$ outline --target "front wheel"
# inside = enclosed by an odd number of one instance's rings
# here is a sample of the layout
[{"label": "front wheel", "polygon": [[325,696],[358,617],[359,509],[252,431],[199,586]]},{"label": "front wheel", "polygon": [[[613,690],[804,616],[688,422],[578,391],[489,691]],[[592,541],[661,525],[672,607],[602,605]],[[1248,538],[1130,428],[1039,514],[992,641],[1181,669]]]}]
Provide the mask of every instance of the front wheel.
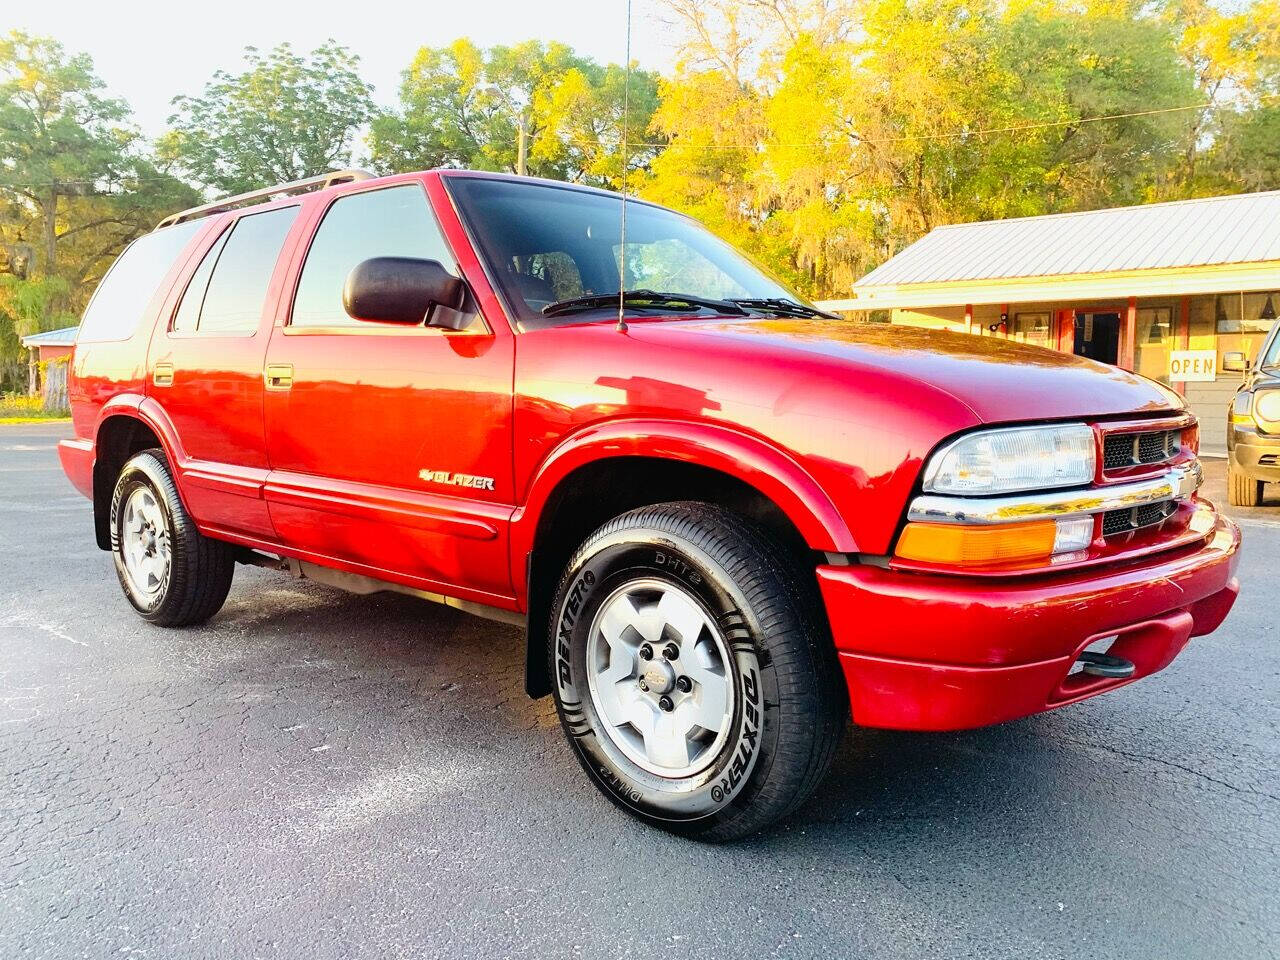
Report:
[{"label": "front wheel", "polygon": [[729,840],[756,832],[792,811],[806,798],[827,771],[847,718],[847,699],[825,623],[817,614],[818,599],[791,559],[758,527],[723,509],[703,503],[668,503],[633,511],[605,524],[577,551],[561,581],[553,607],[551,669],[560,721],[585,770],[606,796],[640,820],[707,840]]},{"label": "front wheel", "polygon": [[113,495],[110,518],[111,543],[117,574],[127,599],[144,619],[160,626],[183,626],[205,622],[221,608],[229,591],[234,571],[234,554],[231,545],[201,535],[182,504],[164,455],[160,450],[146,450],[132,457],[121,470]]}]

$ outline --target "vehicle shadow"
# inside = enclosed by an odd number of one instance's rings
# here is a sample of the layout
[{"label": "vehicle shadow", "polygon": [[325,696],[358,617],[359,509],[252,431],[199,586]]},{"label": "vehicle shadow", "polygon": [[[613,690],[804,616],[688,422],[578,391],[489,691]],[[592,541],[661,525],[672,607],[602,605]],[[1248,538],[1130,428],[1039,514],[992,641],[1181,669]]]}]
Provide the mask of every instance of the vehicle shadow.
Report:
[{"label": "vehicle shadow", "polygon": [[[264,650],[266,683],[297,682],[296,664],[333,665],[342,676],[344,709],[363,712],[389,702],[399,706],[383,720],[419,742],[440,738],[463,743],[480,735],[474,718],[484,717],[493,737],[516,748],[519,754],[545,758],[547,776],[571,776],[580,783],[584,802],[595,793],[564,746],[550,697],[531,702],[523,692],[524,648],[521,631],[428,602],[390,593],[362,597],[266,574],[255,584],[240,583],[226,608],[209,626],[238,635],[268,633],[274,642]],[[826,845],[843,834],[863,845],[939,829],[1008,830],[1018,822],[1011,810],[1038,811],[1054,805],[1074,775],[1071,760],[1053,746],[1052,731],[1062,724],[1049,716],[981,730],[932,735],[849,727],[830,772],[816,792],[781,828],[744,843],[768,846],[782,841],[792,854],[807,835]],[[603,805],[604,816],[616,816]]]}]

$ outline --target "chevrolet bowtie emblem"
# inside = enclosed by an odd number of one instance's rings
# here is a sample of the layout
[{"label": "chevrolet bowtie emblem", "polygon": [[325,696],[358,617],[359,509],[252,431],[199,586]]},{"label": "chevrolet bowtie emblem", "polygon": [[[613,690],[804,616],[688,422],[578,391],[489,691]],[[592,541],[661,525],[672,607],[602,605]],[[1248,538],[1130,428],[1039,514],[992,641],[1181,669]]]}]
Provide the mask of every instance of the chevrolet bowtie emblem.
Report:
[{"label": "chevrolet bowtie emblem", "polygon": [[422,480],[429,483],[493,491],[495,480],[491,477],[477,476],[438,470],[424,469],[417,474]]}]

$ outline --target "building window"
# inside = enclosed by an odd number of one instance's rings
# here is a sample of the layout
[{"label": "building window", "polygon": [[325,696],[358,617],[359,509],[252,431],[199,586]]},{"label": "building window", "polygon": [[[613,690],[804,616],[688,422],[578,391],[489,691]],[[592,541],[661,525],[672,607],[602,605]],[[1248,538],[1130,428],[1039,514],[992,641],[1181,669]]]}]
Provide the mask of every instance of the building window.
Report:
[{"label": "building window", "polygon": [[1280,291],[1265,291],[1254,293],[1240,293],[1220,295],[1217,299],[1216,314],[1216,329],[1219,334],[1251,334],[1268,332],[1280,311]]},{"label": "building window", "polygon": [[1010,335],[1010,339],[1042,346],[1050,346],[1050,325],[1051,314],[1047,312],[1024,312],[1015,314]]},{"label": "building window", "polygon": [[1277,312],[1280,308],[1280,291],[1242,294],[1242,320],[1241,324],[1243,333],[1268,333],[1277,318]]},{"label": "building window", "polygon": [[1173,343],[1172,311],[1170,307],[1139,308],[1136,313],[1135,336],[1135,372],[1155,380],[1168,383],[1169,352]]}]

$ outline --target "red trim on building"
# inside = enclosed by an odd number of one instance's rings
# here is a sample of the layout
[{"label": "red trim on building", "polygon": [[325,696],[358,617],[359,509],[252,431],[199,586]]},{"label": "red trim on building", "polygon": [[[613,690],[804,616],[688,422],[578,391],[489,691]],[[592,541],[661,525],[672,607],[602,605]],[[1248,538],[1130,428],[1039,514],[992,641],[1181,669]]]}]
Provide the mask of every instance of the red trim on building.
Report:
[{"label": "red trim on building", "polygon": [[1121,330],[1118,363],[1122,368],[1130,371],[1134,371],[1136,351],[1136,324],[1137,298],[1132,296],[1128,298],[1126,309],[1123,314],[1123,325]]}]

